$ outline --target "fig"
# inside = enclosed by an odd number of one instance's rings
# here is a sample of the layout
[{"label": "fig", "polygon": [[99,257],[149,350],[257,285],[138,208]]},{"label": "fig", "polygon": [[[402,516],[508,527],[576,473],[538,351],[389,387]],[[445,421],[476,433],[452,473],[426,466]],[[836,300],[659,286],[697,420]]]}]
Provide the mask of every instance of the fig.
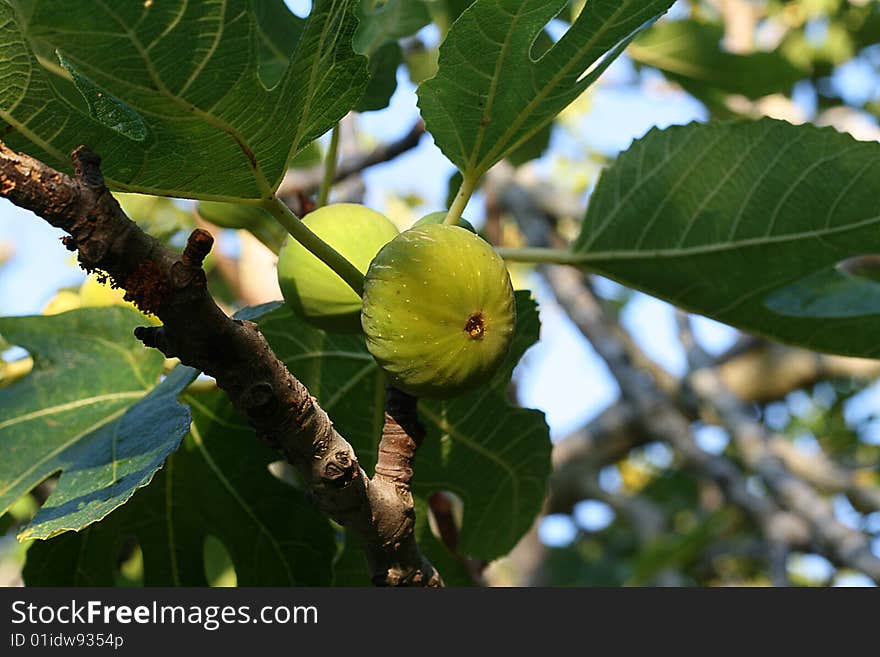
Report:
[{"label": "fig", "polygon": [[[444,223],[447,213],[443,211],[439,211],[424,216],[414,223],[412,227],[416,227],[431,224],[440,224]],[[468,230],[473,233],[478,233],[471,223],[462,217],[458,219],[457,225]]]},{"label": "fig", "polygon": [[80,299],[82,307],[100,307],[118,305],[126,305],[136,310],[135,305],[124,300],[125,290],[111,287],[108,282],[99,280],[96,275],[90,275],[83,283],[79,290]]},{"label": "fig", "polygon": [[[361,298],[331,269],[292,237],[288,237],[280,251],[277,270],[279,284],[285,301],[296,314],[315,326],[328,331],[346,333],[360,331]],[[340,203],[322,207],[306,216],[303,220],[306,226],[348,260],[361,272],[365,274],[372,259],[383,246],[398,235],[397,227],[381,213],[357,204]]]},{"label": "fig", "polygon": [[91,274],[76,291],[72,288],[59,290],[53,298],[44,306],[42,313],[46,315],[54,315],[80,308],[114,306],[125,306],[142,314],[145,321],[149,322],[154,325],[161,325],[161,320],[151,314],[144,313],[132,303],[124,299],[125,291],[117,288],[112,288],[109,282],[103,281],[97,274]]},{"label": "fig", "polygon": [[287,235],[283,227],[264,209],[251,205],[221,202],[201,201],[198,206],[198,213],[205,220],[219,227],[223,228],[247,230],[275,253],[278,253]]},{"label": "fig", "polygon": [[420,397],[443,399],[467,392],[489,381],[504,360],[512,340],[515,322],[515,307],[512,287],[505,263],[487,242],[464,228],[443,224],[424,224],[405,231],[382,248],[372,262],[366,275],[361,320],[369,350],[393,385],[410,394]]},{"label": "fig", "polygon": [[198,213],[202,218],[219,227],[238,229],[249,229],[265,221],[275,221],[263,208],[252,205],[222,202],[206,201],[200,201],[198,205]]}]

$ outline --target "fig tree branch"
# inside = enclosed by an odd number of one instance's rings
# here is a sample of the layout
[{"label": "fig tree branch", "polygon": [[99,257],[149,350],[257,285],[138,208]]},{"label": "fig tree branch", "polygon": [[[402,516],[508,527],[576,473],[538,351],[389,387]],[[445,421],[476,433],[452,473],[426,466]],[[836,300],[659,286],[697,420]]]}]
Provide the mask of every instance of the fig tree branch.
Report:
[{"label": "fig tree branch", "polygon": [[126,299],[163,320],[163,327],[139,327],[134,333],[144,344],[210,375],[262,438],[300,471],[312,499],[321,510],[357,536],[365,552],[374,584],[442,586],[440,576],[419,551],[412,529],[412,498],[399,495],[397,487],[387,485],[384,477],[367,478],[351,445],[335,430],[327,414],[274,353],[255,323],[231,319],[218,307],[207,288],[207,278],[201,265],[214,240],[208,232],[196,228],[181,255],[142,231],[125,214],[105,186],[98,156],[82,147],[73,152],[75,177],[67,176],[26,155],[16,153],[0,142],[0,195],[69,233],[63,243],[77,254],[82,269],[101,272],[111,278],[114,285],[126,290]]},{"label": "fig tree branch", "polygon": [[[371,167],[393,160],[416,147],[425,133],[425,125],[420,119],[411,127],[409,131],[398,140],[380,145],[366,153],[343,161],[339,163],[332,178],[332,183],[338,183],[358,174]],[[325,169],[322,165],[305,171],[293,172],[287,177],[278,190],[277,195],[281,198],[295,197],[299,194],[309,195],[318,192],[324,178]]]},{"label": "fig tree branch", "polygon": [[[669,443],[683,459],[690,470],[717,483],[729,501],[747,512],[765,537],[765,558],[771,571],[777,572],[779,546],[804,545],[810,537],[808,520],[785,509],[773,499],[757,495],[748,488],[745,474],[726,457],[705,452],[698,445],[692,433],[689,420],[680,412],[664,392],[657,388],[650,377],[634,365],[626,344],[616,338],[612,320],[607,317],[582,280],[584,275],[568,268],[550,267],[543,272],[557,299],[583,334],[588,338],[620,384],[623,396],[636,407],[642,428],[659,440]],[[851,565],[846,555],[838,555],[837,562]],[[776,584],[784,583],[777,576]]]},{"label": "fig tree branch", "polygon": [[687,383],[702,404],[708,405],[719,417],[731,436],[746,464],[758,474],[782,503],[809,523],[813,531],[828,548],[834,552],[838,562],[846,563],[880,583],[880,558],[874,555],[868,540],[864,534],[841,523],[835,516],[831,503],[823,497],[809,484],[795,475],[771,449],[772,433],[761,423],[754,419],[724,384],[710,366],[711,360],[700,348],[690,331],[688,321],[686,317],[679,325],[694,371]]},{"label": "fig tree branch", "polygon": [[[808,483],[793,473],[773,452],[770,446],[773,436],[763,425],[751,418],[742,404],[721,382],[708,357],[704,357],[705,368],[696,370],[688,377],[683,396],[695,396],[701,405],[708,406],[729,432],[747,468],[758,475],[773,494],[768,497],[756,497],[745,485],[745,478],[735,464],[722,456],[709,454],[698,447],[691,434],[688,421],[675,400],[668,397],[637,369],[632,366],[626,343],[620,342],[615,345],[606,323],[614,321],[604,316],[585,285],[578,287],[571,283],[583,274],[557,267],[546,270],[547,277],[559,301],[606,362],[630,400],[645,408],[639,416],[657,432],[666,434],[666,440],[697,470],[718,481],[733,502],[747,510],[759,524],[765,536],[771,569],[777,563],[780,547],[803,544],[809,536],[834,563],[859,571],[880,582],[880,559],[874,555],[864,534],[848,527],[836,519],[830,503]],[[667,412],[662,416],[656,405],[651,405],[652,398],[665,399],[661,405]]]}]

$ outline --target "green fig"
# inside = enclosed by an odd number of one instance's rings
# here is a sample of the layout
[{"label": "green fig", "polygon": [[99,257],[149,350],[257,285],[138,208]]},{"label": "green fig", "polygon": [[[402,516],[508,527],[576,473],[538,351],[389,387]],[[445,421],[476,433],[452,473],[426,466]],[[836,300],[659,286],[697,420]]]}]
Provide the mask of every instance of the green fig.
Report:
[{"label": "green fig", "polygon": [[287,234],[283,227],[265,210],[255,205],[208,201],[200,201],[198,207],[198,213],[205,220],[219,227],[225,228],[246,230],[250,232],[274,252],[277,254]]},{"label": "green fig", "polygon": [[238,229],[247,229],[260,222],[265,218],[273,218],[263,209],[254,205],[208,201],[200,201],[198,205],[198,213],[204,219],[220,227]]},{"label": "green fig", "polygon": [[[288,237],[280,251],[277,269],[279,284],[286,303],[301,317],[318,328],[333,332],[360,332],[361,299],[335,272],[293,238]],[[380,248],[398,235],[397,227],[382,214],[361,205],[340,203],[322,207],[302,219],[308,228],[348,260],[362,273],[366,273],[369,264]]]},{"label": "green fig", "polygon": [[[443,224],[448,213],[444,211],[439,211],[428,214],[421,218],[413,224],[413,228],[420,226],[431,224]],[[478,233],[471,223],[462,217],[457,220],[457,225],[468,230],[473,233]]]},{"label": "green fig", "polygon": [[489,381],[504,360],[512,340],[515,322],[515,307],[512,287],[505,263],[487,242],[464,228],[443,224],[426,224],[406,230],[382,248],[372,262],[366,275],[361,320],[369,350],[394,386],[414,396],[441,399],[465,393]]}]

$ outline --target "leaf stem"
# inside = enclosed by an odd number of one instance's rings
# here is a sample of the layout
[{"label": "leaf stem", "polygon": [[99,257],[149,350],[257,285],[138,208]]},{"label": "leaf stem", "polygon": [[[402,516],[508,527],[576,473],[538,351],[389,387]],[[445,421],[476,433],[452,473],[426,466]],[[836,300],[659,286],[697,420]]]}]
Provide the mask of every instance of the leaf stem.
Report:
[{"label": "leaf stem", "polygon": [[461,217],[475,189],[479,178],[477,177],[464,176],[461,185],[452,205],[447,214],[444,223],[452,225],[457,225],[458,221]]},{"label": "leaf stem", "polygon": [[275,196],[265,200],[260,205],[282,224],[289,234],[329,267],[347,283],[359,296],[363,296],[364,276],[355,266],[307,227],[300,218],[295,215],[285,203]]},{"label": "leaf stem", "polygon": [[503,259],[509,262],[516,262],[540,264],[555,264],[581,266],[585,264],[588,259],[584,256],[566,249],[558,249],[534,247],[521,248],[499,247],[495,249]]},{"label": "leaf stem", "polygon": [[316,202],[316,207],[319,208],[327,205],[331,188],[334,182],[337,164],[340,129],[340,125],[338,122],[332,129],[330,144],[324,160],[324,175],[319,190]]}]

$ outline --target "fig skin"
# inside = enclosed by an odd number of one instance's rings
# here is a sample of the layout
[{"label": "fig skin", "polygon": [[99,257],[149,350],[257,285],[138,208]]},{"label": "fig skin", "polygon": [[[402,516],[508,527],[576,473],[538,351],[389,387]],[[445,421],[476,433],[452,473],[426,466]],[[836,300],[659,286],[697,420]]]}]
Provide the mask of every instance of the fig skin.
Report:
[{"label": "fig skin", "polygon": [[235,229],[244,229],[248,230],[268,220],[274,222],[273,218],[264,210],[257,206],[224,202],[200,201],[198,207],[198,213],[205,220],[219,227]]},{"label": "fig skin", "polygon": [[[439,211],[424,216],[413,224],[412,228],[430,224],[443,224],[447,215],[446,211]],[[477,231],[469,221],[462,217],[457,220],[457,225],[468,230],[473,233],[477,234]]]},{"label": "fig skin", "polygon": [[[278,262],[278,279],[285,301],[295,313],[314,326],[330,332],[349,333],[360,332],[361,299],[342,278],[292,237],[288,237],[281,249]],[[369,264],[380,248],[398,235],[398,228],[381,213],[357,204],[340,203],[322,207],[306,216],[303,221],[316,235],[331,246],[363,273],[367,271]]]},{"label": "fig skin", "polygon": [[394,386],[414,396],[437,399],[450,398],[470,391],[489,381],[502,363],[510,347],[515,325],[515,305],[511,282],[504,262],[487,242],[464,228],[442,224],[425,224],[405,231],[381,249],[371,264],[366,276],[361,321],[369,350]]}]

